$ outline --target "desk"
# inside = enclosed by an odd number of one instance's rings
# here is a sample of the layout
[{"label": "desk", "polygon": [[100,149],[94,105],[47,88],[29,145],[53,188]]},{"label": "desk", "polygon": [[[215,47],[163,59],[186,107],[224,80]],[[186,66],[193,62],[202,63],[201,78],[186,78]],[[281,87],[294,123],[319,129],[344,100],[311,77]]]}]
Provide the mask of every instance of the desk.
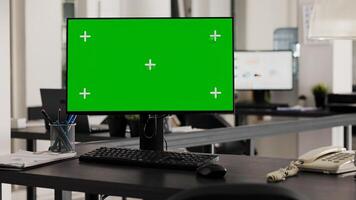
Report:
[{"label": "desk", "polygon": [[[224,179],[220,180],[213,180],[197,177],[194,171],[188,171],[157,169],[128,166],[118,166],[82,163],[76,159],[52,164],[38,168],[18,172],[14,171],[0,171],[0,182],[5,183],[50,188],[56,189],[56,200],[59,200],[61,195],[59,195],[61,190],[74,191],[79,191],[89,193],[97,193],[113,195],[134,197],[148,199],[165,199],[169,196],[185,189],[207,185],[226,183],[266,183],[266,173],[277,169],[287,165],[290,160],[230,155],[221,155],[219,163],[225,166],[229,170]],[[351,175],[344,177],[332,175],[325,175],[310,173],[301,173],[296,177],[290,178],[283,182],[276,184],[306,195],[311,199],[322,200],[326,199],[349,200],[356,198],[356,183]],[[77,146],[79,154],[89,151],[105,144],[81,144]]]},{"label": "desk", "polygon": [[[327,110],[304,110],[306,111],[300,110],[279,110],[275,109],[259,108],[250,107],[252,108],[245,107],[241,108],[237,107],[235,107],[235,126],[238,126],[245,123],[245,118],[242,116],[252,115],[263,116],[265,115],[283,117],[308,118],[324,117],[331,116],[339,114],[337,113],[331,112]],[[345,130],[345,145],[346,143],[349,148],[351,148],[351,140],[352,134],[351,136],[352,132],[351,126],[347,126],[344,130]],[[250,140],[250,153],[254,152],[254,144],[253,140]]]},{"label": "desk", "polygon": [[[36,141],[39,140],[50,140],[50,137],[49,132],[47,132],[44,126],[33,126],[29,127],[20,129],[11,129],[11,138],[14,139],[25,139],[26,141],[26,150],[31,151],[36,151]],[[109,133],[105,133],[87,134],[76,133],[76,136],[75,141],[78,142],[98,141],[103,140],[108,140],[111,138],[110,137]],[[31,187],[27,187],[27,199],[29,200],[36,199],[36,193],[35,188]]]},{"label": "desk", "polygon": [[335,115],[338,113],[331,112],[326,110],[309,110],[305,111],[297,110],[281,110],[267,109],[247,108],[238,108],[237,106],[235,115],[269,115],[274,116],[293,117],[321,117]]},{"label": "desk", "polygon": [[[297,132],[328,128],[338,126],[350,127],[356,123],[356,114],[346,114],[342,115],[337,115],[322,117],[295,120],[263,124],[248,126],[242,126],[226,128],[212,129],[203,131],[187,133],[174,133],[165,135],[169,148],[178,148],[195,146],[226,142],[242,140],[273,135],[283,134],[293,132]],[[87,148],[93,149],[100,145],[120,145],[121,147],[136,148],[139,146],[139,142],[137,138],[125,138],[127,139],[122,139],[104,142],[89,142],[92,144],[85,144]],[[30,132],[18,134],[28,134],[23,136],[34,138],[43,137],[49,137],[47,136],[43,136],[45,132],[40,133],[36,132],[37,136],[30,136]],[[351,132],[349,130],[346,138],[348,142],[345,143],[350,150],[352,141]],[[34,192],[28,192],[28,199],[35,199]],[[12,134],[18,133],[13,131]]]}]

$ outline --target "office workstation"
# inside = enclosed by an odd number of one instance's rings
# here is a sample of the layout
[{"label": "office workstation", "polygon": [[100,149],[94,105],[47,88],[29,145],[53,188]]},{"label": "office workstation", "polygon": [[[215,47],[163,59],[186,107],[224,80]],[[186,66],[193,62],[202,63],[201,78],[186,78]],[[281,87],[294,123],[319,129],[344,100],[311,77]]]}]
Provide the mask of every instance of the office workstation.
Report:
[{"label": "office workstation", "polygon": [[356,84],[354,61],[355,15],[352,8],[356,8],[356,3],[351,0],[290,0],[286,1],[274,0],[170,0],[96,0],[14,1],[6,0],[0,2],[0,44],[0,82],[1,95],[0,102],[0,199],[56,200],[83,199],[93,200],[138,199],[196,200],[219,199],[356,199],[355,141],[353,141],[353,128],[356,124],[356,96],[353,89]]}]

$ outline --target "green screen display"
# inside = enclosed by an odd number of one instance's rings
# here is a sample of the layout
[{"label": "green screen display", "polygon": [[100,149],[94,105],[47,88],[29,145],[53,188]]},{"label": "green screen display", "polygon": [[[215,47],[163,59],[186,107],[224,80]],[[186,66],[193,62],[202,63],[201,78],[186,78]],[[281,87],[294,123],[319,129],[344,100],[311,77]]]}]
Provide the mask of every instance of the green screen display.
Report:
[{"label": "green screen display", "polygon": [[232,18],[183,18],[179,19],[165,18],[119,19],[102,19],[68,19],[67,30],[67,112],[163,112],[186,111],[198,112],[205,111],[233,111],[233,23]]}]

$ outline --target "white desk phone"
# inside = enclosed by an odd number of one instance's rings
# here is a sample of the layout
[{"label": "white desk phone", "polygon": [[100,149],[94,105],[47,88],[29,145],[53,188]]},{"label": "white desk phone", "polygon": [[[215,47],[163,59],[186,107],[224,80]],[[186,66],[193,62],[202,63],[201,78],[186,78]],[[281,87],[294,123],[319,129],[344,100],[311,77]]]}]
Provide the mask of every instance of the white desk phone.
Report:
[{"label": "white desk phone", "polygon": [[267,174],[267,182],[275,182],[284,181],[286,178],[297,175],[299,171],[304,171],[319,172],[327,174],[339,174],[349,172],[356,171],[355,162],[354,164],[355,156],[355,151],[347,151],[344,147],[327,146],[312,150],[299,157],[297,161],[292,161],[287,167],[276,170],[271,172]]},{"label": "white desk phone", "polygon": [[320,172],[330,174],[339,174],[354,171],[356,171],[356,168],[354,163],[355,153],[354,151],[349,151],[342,147],[328,146],[312,150],[299,157],[298,161],[296,162],[296,166],[303,171],[307,171]]}]

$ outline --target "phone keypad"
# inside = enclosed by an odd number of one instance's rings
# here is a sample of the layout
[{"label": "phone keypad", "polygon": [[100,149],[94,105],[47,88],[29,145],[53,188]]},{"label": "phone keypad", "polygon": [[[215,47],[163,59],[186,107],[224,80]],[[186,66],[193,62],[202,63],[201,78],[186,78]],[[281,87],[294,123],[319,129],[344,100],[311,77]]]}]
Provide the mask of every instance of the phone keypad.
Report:
[{"label": "phone keypad", "polygon": [[[353,161],[354,156],[355,158],[355,154],[353,153],[342,152],[338,153],[332,154],[321,159],[323,161],[331,162],[336,163],[341,163],[343,162],[352,160]],[[353,159],[350,159],[351,158]]]}]

